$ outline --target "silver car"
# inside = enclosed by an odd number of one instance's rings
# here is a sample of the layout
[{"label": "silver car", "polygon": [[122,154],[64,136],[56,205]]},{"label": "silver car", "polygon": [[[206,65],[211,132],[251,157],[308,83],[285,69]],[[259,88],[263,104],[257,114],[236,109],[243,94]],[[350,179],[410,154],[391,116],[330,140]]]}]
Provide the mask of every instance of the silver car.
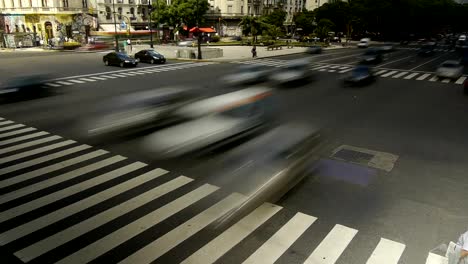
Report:
[{"label": "silver car", "polygon": [[460,62],[452,60],[448,60],[444,62],[437,68],[436,75],[440,78],[445,78],[456,79],[460,77],[463,73],[463,65],[460,64]]},{"label": "silver car", "polygon": [[275,72],[270,76],[270,80],[277,84],[282,85],[300,81],[306,81],[311,75],[311,71],[309,70],[310,62],[309,57],[304,59],[300,59],[289,61],[287,65],[283,68]]},{"label": "silver car", "polygon": [[199,96],[197,90],[178,87],[168,87],[155,90],[134,93],[126,95],[113,99],[106,103],[92,118],[88,119],[83,122],[88,137],[99,137],[119,134],[119,135],[132,133],[140,130],[173,122],[179,119],[175,116],[171,115],[176,109],[196,99]]},{"label": "silver car", "polygon": [[191,119],[193,120],[160,130],[146,137],[143,141],[143,148],[157,157],[162,158],[172,158],[204,149],[212,149],[233,141],[250,135],[266,124],[269,118],[268,99],[271,98],[272,90],[267,88],[255,87],[217,96],[199,101],[185,106],[177,110],[175,114],[183,118]]},{"label": "silver car", "polygon": [[243,65],[238,68],[237,72],[228,75],[223,78],[222,81],[230,85],[245,85],[258,83],[263,82],[268,80],[268,76],[273,72],[267,67],[262,65],[254,64],[248,65]]}]

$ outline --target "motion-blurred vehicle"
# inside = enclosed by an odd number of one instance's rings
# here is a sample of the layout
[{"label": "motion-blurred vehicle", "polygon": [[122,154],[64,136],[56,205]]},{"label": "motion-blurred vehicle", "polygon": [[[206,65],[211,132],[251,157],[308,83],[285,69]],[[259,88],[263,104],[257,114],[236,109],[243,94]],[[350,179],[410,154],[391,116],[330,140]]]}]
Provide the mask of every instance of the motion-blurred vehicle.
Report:
[{"label": "motion-blurred vehicle", "polygon": [[464,93],[468,95],[468,79],[466,79],[463,84]]},{"label": "motion-blurred vehicle", "polygon": [[343,81],[345,86],[360,86],[364,85],[369,84],[375,81],[376,78],[371,68],[367,66],[363,65],[359,65],[356,67],[344,76]]},{"label": "motion-blurred vehicle", "polygon": [[382,62],[383,59],[382,50],[381,50],[377,48],[369,48],[369,49],[365,51],[363,55],[361,57],[361,62],[359,63],[366,64],[377,64],[381,62]]},{"label": "motion-blurred vehicle", "polygon": [[126,135],[147,129],[174,123],[182,120],[173,114],[176,109],[193,101],[200,97],[197,90],[179,87],[167,87],[154,90],[133,93],[113,99],[103,105],[98,113],[92,119],[83,121],[86,132],[86,136],[90,138],[119,135]]},{"label": "motion-blurred vehicle", "polygon": [[48,93],[53,92],[53,88],[46,85],[49,76],[43,75],[30,75],[26,76],[16,77],[9,80],[4,84],[0,86],[0,97],[8,97],[12,96],[21,97],[33,97],[47,94]]},{"label": "motion-blurred vehicle", "polygon": [[151,64],[160,63],[164,63],[166,62],[166,58],[161,54],[154,50],[141,50],[135,54],[135,59],[137,59],[141,62],[146,62]]},{"label": "motion-blurred vehicle", "polygon": [[358,48],[365,48],[369,47],[370,43],[370,39],[368,38],[365,38],[361,39],[359,43],[357,45]]},{"label": "motion-blurred vehicle", "polygon": [[195,45],[196,44],[194,40],[190,39],[185,39],[184,41],[180,41],[178,44],[178,46],[183,47],[191,47]]},{"label": "motion-blurred vehicle", "polygon": [[306,81],[311,77],[311,71],[309,70],[310,62],[309,57],[304,59],[300,59],[289,61],[287,65],[283,68],[277,70],[270,75],[270,80],[279,85],[284,85],[289,84]]},{"label": "motion-blurred vehicle", "polygon": [[380,49],[384,52],[390,52],[394,51],[394,45],[391,43],[384,43],[383,46],[380,47]]},{"label": "motion-blurred vehicle", "polygon": [[306,53],[311,54],[318,54],[322,53],[322,47],[320,46],[311,46],[307,48]]},{"label": "motion-blurred vehicle", "polygon": [[245,85],[259,83],[267,81],[269,76],[272,71],[269,67],[263,65],[253,64],[248,65],[241,65],[235,73],[227,75],[223,78],[222,77],[222,81],[230,85]]},{"label": "motion-blurred vehicle", "polygon": [[111,52],[103,56],[103,61],[106,66],[115,65],[122,67],[128,66],[132,66],[135,67],[138,65],[138,61],[124,53],[116,52]]},{"label": "motion-blurred vehicle", "polygon": [[272,90],[267,88],[259,87],[255,87],[238,91],[201,100],[187,105],[177,110],[175,114],[181,117],[194,120],[189,121],[160,130],[146,137],[143,142],[143,147],[154,156],[164,159],[167,158],[173,158],[196,152],[200,154],[202,150],[212,150],[231,142],[246,138],[248,136],[253,134],[266,125],[271,117],[269,100],[272,94]]},{"label": "motion-blurred vehicle", "polygon": [[436,71],[436,75],[440,78],[445,78],[456,79],[460,77],[463,73],[463,65],[458,61],[452,60],[448,60],[439,65],[439,66]]},{"label": "motion-blurred vehicle", "polygon": [[418,55],[423,56],[428,56],[434,54],[434,51],[435,45],[429,44],[431,43],[426,43],[425,45],[424,43],[418,51]]},{"label": "motion-blurred vehicle", "polygon": [[219,229],[225,226],[230,226],[233,222],[249,213],[256,208],[266,202],[276,202],[317,167],[321,151],[326,142],[320,128],[298,123],[289,123],[275,128],[237,148],[221,161],[223,165],[223,171],[217,173],[218,177],[224,177],[220,180],[230,191],[244,193],[249,198],[217,221],[214,226]]},{"label": "motion-blurred vehicle", "polygon": [[465,35],[460,35],[458,39],[460,41],[466,41],[467,40],[467,36]]}]

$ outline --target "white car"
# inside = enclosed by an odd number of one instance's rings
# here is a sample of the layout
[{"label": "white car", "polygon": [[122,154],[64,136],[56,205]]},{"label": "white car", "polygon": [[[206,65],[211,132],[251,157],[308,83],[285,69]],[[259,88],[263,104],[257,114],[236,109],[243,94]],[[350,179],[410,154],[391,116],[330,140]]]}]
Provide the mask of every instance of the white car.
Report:
[{"label": "white car", "polygon": [[258,83],[266,81],[271,72],[271,69],[265,66],[256,64],[252,64],[250,65],[243,65],[239,67],[237,72],[228,75],[223,78],[222,81],[230,85],[241,85]]},{"label": "white car", "polygon": [[465,35],[460,35],[458,39],[460,41],[466,41],[467,40],[467,36]]},{"label": "white car", "polygon": [[449,60],[444,62],[437,68],[436,75],[441,78],[445,78],[456,79],[460,77],[463,73],[463,65],[461,65],[459,61]]},{"label": "white car", "polygon": [[191,47],[195,45],[195,42],[192,40],[186,40],[184,41],[180,41],[178,44],[178,46],[183,47]]},{"label": "white car", "polygon": [[160,130],[146,137],[143,141],[143,148],[149,153],[158,158],[173,158],[195,152],[199,154],[201,149],[213,149],[233,141],[246,137],[257,131],[269,120],[268,99],[271,98],[272,90],[268,88],[258,87],[254,87],[202,100],[185,106],[179,109],[176,114],[192,120],[184,123]]},{"label": "white car", "polygon": [[305,81],[311,76],[311,72],[309,70],[310,62],[311,64],[309,57],[304,59],[299,59],[290,61],[285,67],[272,74],[270,78],[274,83],[282,85],[300,81]]},{"label": "white car", "polygon": [[368,38],[365,38],[361,39],[359,43],[357,45],[358,48],[365,48],[369,47],[370,41],[370,39]]}]

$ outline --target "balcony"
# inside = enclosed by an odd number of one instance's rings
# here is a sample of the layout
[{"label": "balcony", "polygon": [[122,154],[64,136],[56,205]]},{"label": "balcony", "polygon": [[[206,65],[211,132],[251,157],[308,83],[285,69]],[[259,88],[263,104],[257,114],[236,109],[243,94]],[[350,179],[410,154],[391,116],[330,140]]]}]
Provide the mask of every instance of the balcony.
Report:
[{"label": "balcony", "polygon": [[85,13],[89,12],[89,8],[67,7],[16,7],[14,8],[4,8],[0,9],[0,14],[53,14],[62,13],[66,14]]}]

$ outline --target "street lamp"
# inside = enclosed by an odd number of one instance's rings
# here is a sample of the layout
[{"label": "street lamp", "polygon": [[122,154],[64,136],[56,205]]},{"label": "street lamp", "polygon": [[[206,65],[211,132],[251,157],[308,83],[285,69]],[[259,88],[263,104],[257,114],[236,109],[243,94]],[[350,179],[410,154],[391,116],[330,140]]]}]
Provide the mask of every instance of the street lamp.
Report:
[{"label": "street lamp", "polygon": [[197,8],[197,15],[196,13],[197,18],[196,29],[197,27],[198,39],[197,43],[198,49],[198,54],[197,59],[200,60],[202,59],[201,46],[201,32],[199,26],[199,1],[197,0],[196,4]]},{"label": "street lamp", "polygon": [[152,11],[152,5],[151,1],[148,5],[149,17],[149,22],[150,38],[150,48],[154,48],[153,42],[152,27],[151,17]]},{"label": "street lamp", "polygon": [[116,1],[112,0],[113,12],[114,25],[115,31],[115,51],[118,52],[119,52],[118,38],[117,31],[116,17],[115,6],[115,2]]}]

